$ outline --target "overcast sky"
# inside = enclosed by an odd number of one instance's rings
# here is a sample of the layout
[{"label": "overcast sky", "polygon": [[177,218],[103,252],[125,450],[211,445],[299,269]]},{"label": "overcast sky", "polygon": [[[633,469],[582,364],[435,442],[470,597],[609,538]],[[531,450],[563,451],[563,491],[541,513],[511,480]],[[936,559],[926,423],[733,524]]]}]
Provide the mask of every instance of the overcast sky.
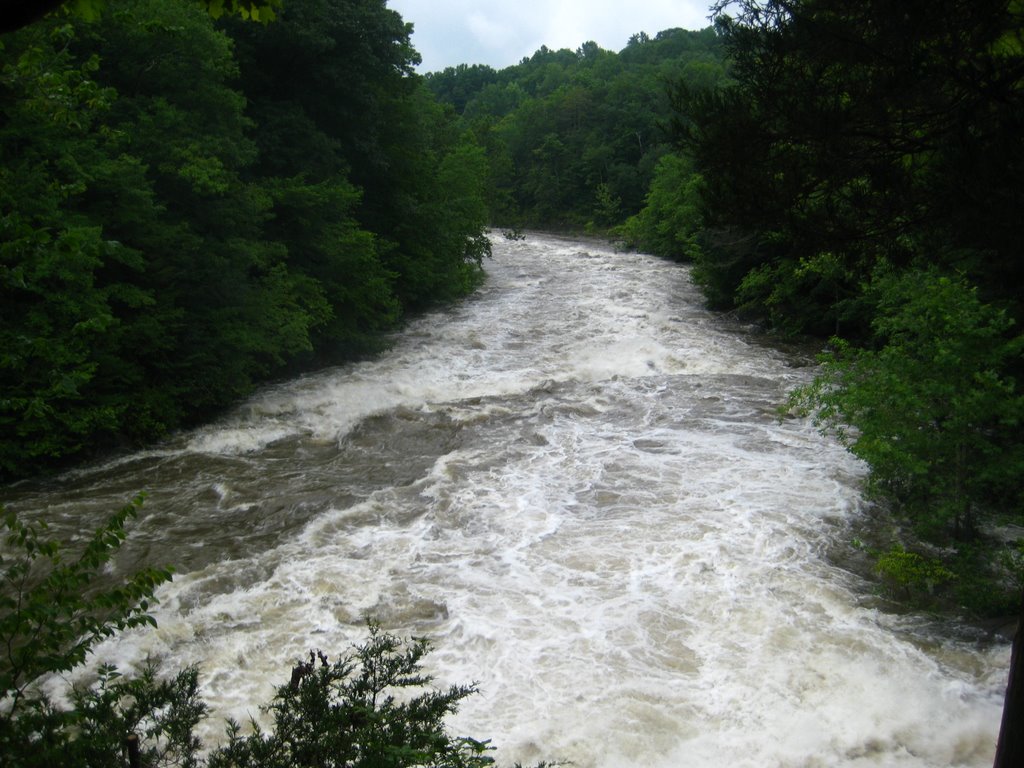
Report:
[{"label": "overcast sky", "polygon": [[605,49],[618,51],[624,48],[631,35],[642,31],[652,36],[661,30],[678,27],[695,30],[707,27],[710,0],[388,0],[388,6],[401,14],[405,21],[414,23],[413,44],[424,60],[419,72],[436,71],[459,64],[486,64],[499,69],[515,64],[544,45],[552,49],[568,48],[575,51],[582,43],[592,40]]}]

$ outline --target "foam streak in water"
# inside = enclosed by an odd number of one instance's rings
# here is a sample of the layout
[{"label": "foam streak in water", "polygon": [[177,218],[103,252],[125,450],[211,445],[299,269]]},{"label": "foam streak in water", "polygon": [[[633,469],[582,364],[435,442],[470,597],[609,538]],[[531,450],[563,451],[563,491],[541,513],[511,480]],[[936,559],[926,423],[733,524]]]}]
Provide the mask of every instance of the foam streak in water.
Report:
[{"label": "foam streak in water", "polygon": [[486,287],[459,307],[415,321],[379,359],[312,375],[266,390],[228,418],[155,451],[79,474],[18,501],[24,507],[51,505],[71,521],[130,489],[149,489],[147,512],[134,539],[186,571],[161,592],[158,627],[103,649],[127,666],[157,654],[170,666],[199,663],[214,713],[244,721],[286,676],[291,662],[313,645],[335,654],[363,636],[362,616],[372,614],[397,633],[426,633],[437,643],[431,669],[443,683],[478,681],[483,694],[468,701],[452,725],[462,733],[493,738],[503,762],[565,758],[584,768],[707,766],[981,766],[991,764],[1009,650],[935,637],[873,607],[866,587],[826,558],[864,508],[858,491],[864,468],[805,422],[774,419],[774,409],[809,372],[704,311],[683,267],[590,244],[533,235],[526,243],[496,242]]}]

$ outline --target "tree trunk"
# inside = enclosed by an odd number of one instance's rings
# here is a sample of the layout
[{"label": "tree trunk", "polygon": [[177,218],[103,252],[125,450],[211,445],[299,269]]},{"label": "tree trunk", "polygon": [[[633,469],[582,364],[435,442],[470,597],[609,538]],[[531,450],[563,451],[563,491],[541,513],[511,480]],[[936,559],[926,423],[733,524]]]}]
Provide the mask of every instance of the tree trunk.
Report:
[{"label": "tree trunk", "polygon": [[129,768],[141,768],[141,759],[139,739],[138,734],[130,734],[126,740],[126,744]]},{"label": "tree trunk", "polygon": [[1024,592],[1022,592],[1021,609],[1012,647],[1008,684],[1006,691],[1004,709],[994,763],[994,768],[1024,768],[1024,657],[1024,600]]}]

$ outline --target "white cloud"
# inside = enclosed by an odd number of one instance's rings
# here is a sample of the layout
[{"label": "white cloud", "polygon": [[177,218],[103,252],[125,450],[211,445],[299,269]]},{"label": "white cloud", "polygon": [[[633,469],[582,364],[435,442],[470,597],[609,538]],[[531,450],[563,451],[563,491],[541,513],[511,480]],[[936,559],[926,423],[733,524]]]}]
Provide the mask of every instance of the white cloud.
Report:
[{"label": "white cloud", "polygon": [[388,5],[414,24],[413,44],[423,57],[422,71],[432,71],[462,63],[479,63],[501,68],[514,64],[544,45],[552,49],[568,48],[573,51],[586,41],[593,40],[605,49],[622,50],[632,34],[643,31],[651,35],[668,28],[700,29],[709,25],[707,0],[647,0],[624,3],[620,0],[428,0],[389,0]]},{"label": "white cloud", "polygon": [[486,15],[478,12],[473,12],[466,21],[467,25],[477,43],[490,48],[500,48],[506,43],[508,35],[507,28]]}]

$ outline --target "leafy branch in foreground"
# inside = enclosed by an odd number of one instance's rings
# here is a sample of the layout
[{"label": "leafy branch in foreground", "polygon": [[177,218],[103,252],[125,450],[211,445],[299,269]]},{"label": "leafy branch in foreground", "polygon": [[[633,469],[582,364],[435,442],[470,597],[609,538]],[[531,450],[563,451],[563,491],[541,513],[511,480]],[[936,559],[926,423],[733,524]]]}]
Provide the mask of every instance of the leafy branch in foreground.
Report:
[{"label": "leafy branch in foreground", "polygon": [[106,573],[112,558],[126,539],[126,523],[137,515],[143,501],[140,495],[113,515],[77,552],[71,553],[55,539],[46,536],[46,526],[24,523],[12,512],[0,510],[6,535],[0,548],[0,751],[8,768],[114,765],[123,762],[126,736],[136,734],[148,765],[194,766],[198,745],[191,728],[205,715],[205,705],[198,699],[197,670],[185,670],[169,681],[158,681],[151,667],[135,679],[123,679],[112,667],[100,666],[98,683],[92,687],[76,687],[70,692],[71,708],[60,707],[34,685],[50,675],[66,673],[83,665],[97,643],[129,628],[156,625],[148,610],[155,601],[153,591],[171,578],[170,568],[146,568],[114,584]]},{"label": "leafy branch in foreground", "polygon": [[445,690],[429,689],[411,698],[402,693],[431,685],[432,679],[422,673],[421,660],[431,648],[427,640],[418,637],[406,642],[370,623],[368,640],[332,664],[323,653],[310,653],[309,661],[295,666],[290,683],[280,687],[267,709],[274,719],[273,731],[265,732],[254,722],[252,734],[241,737],[238,723],[228,723],[229,743],[210,757],[209,768],[292,768],[298,766],[325,768],[410,768],[417,765],[438,768],[478,768],[491,764],[487,742],[465,737],[453,737],[446,732],[443,719],[456,711],[461,700],[477,692],[476,686],[452,686]]},{"label": "leafy branch in foreground", "polygon": [[404,641],[370,622],[368,639],[332,663],[319,650],[297,665],[266,709],[274,722],[266,732],[255,723],[245,736],[236,722],[229,722],[226,746],[203,745],[194,730],[209,710],[199,694],[198,670],[192,666],[165,680],[150,663],[136,675],[121,675],[114,667],[101,663],[91,685],[72,685],[64,705],[48,697],[39,683],[82,667],[99,642],[131,628],[156,625],[149,613],[155,588],[172,578],[170,569],[145,569],[114,584],[107,567],[126,538],[126,522],[138,515],[142,496],[127,504],[74,553],[45,534],[46,526],[28,524],[0,508],[6,535],[0,546],[0,750],[5,768],[105,768],[118,765],[229,768],[482,768],[492,763],[487,741],[449,735],[444,722],[465,698],[477,692],[475,685],[435,689],[421,662],[432,646],[422,637]]},{"label": "leafy branch in foreground", "polygon": [[1024,396],[1017,392],[1011,371],[1024,348],[1024,337],[1013,334],[1012,321],[1002,310],[982,302],[977,293],[963,280],[931,269],[898,275],[880,274],[871,287],[880,308],[873,326],[878,347],[858,349],[841,340],[834,340],[834,350],[823,357],[821,372],[812,385],[794,391],[789,404],[806,414],[813,414],[819,427],[838,436],[854,454],[869,464],[873,489],[896,501],[923,534],[933,539],[951,534],[956,541],[976,535],[981,509],[1017,509],[1020,473],[1024,467],[1024,450],[1016,432],[1024,416]]},{"label": "leafy branch in foreground", "polygon": [[29,686],[43,674],[67,672],[82,664],[96,643],[126,629],[156,624],[147,611],[155,601],[153,591],[172,577],[170,568],[146,568],[116,586],[101,586],[100,576],[126,537],[125,522],[137,516],[143,498],[139,495],[110,518],[92,537],[78,555],[70,559],[58,541],[44,537],[45,525],[36,526],[22,522],[11,512],[3,511],[3,525],[7,533],[0,559],[0,700],[9,700],[9,706],[0,711],[0,723],[15,717]]}]

